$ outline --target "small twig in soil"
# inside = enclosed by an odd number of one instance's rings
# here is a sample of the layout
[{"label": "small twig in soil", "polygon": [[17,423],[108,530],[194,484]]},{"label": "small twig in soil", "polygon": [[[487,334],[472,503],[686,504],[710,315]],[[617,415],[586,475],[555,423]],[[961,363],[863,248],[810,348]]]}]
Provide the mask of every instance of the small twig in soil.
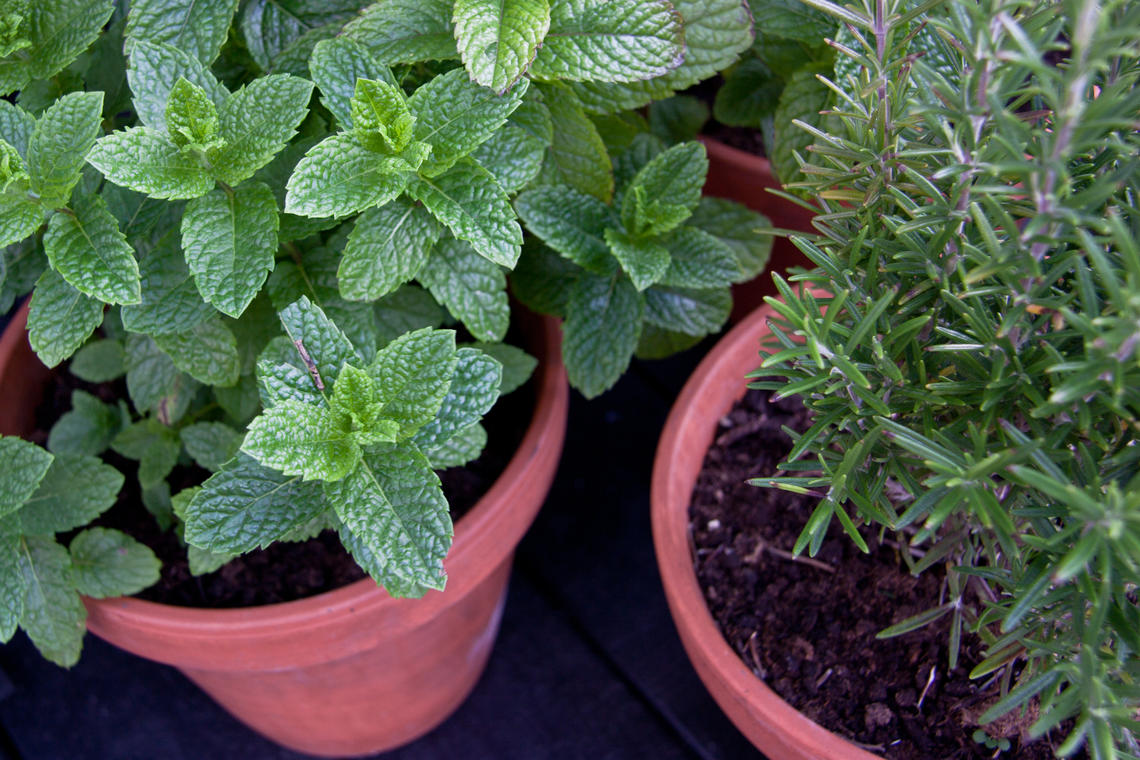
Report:
[{"label": "small twig in soil", "polygon": [[815,683],[815,688],[817,689],[821,688],[826,681],[830,678],[833,673],[833,668],[829,667],[821,676]]},{"label": "small twig in soil", "polygon": [[763,539],[758,539],[756,547],[752,552],[742,558],[747,564],[755,564],[761,553],[766,552],[783,559],[800,564],[805,564],[830,573],[835,573],[835,568],[827,563],[811,558],[789,552],[772,546]]},{"label": "small twig in soil", "polygon": [[885,746],[881,744],[871,744],[860,742],[847,736],[847,741],[866,751],[880,753],[885,752]]},{"label": "small twig in soil", "polygon": [[916,704],[916,710],[921,712],[923,702],[934,682],[936,678],[936,666],[931,666],[931,668],[925,685]]},{"label": "small twig in soil", "polygon": [[718,437],[715,444],[720,447],[725,448],[744,438],[757,432],[765,427],[768,421],[766,415],[761,415],[760,417],[752,420],[746,424],[732,428]]},{"label": "small twig in soil", "polygon": [[748,648],[754,663],[753,672],[760,678],[766,678],[767,674],[760,660],[757,646],[758,636],[758,631],[754,631],[751,635],[748,641]]}]

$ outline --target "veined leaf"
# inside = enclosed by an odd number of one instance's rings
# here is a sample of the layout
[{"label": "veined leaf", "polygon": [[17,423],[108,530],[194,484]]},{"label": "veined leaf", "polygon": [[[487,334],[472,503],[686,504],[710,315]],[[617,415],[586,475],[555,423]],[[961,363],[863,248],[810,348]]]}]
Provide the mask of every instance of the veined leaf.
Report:
[{"label": "veined leaf", "polygon": [[458,318],[477,339],[491,341],[500,340],[505,336],[510,316],[505,274],[500,266],[477,254],[469,244],[449,238],[438,245],[418,275],[420,281],[442,305]]},{"label": "veined leaf", "polygon": [[611,251],[638,291],[642,291],[662,279],[671,265],[670,250],[654,240],[633,237],[618,229],[606,228],[605,239]]},{"label": "veined leaf", "polygon": [[305,363],[312,362],[312,368],[316,369],[326,389],[333,386],[342,366],[347,363],[361,364],[360,358],[345,334],[326,316],[325,312],[305,296],[280,311],[279,315],[287,336],[297,349],[299,354],[302,348],[309,359]]},{"label": "veined leaf", "polygon": [[645,314],[646,322],[661,328],[697,337],[715,332],[721,328],[731,312],[732,298],[727,288],[704,289],[654,286],[644,293],[646,307]]},{"label": "veined leaf", "polygon": [[357,80],[364,79],[386,82],[393,85],[397,84],[388,67],[378,63],[362,45],[346,37],[339,36],[332,39],[319,42],[314,48],[309,64],[311,75],[321,94],[321,101],[335,117],[343,130],[348,130],[352,125],[350,110],[350,102],[355,93]]},{"label": "veined leaf", "polygon": [[502,379],[499,390],[500,397],[510,393],[525,384],[538,366],[538,360],[518,347],[504,343],[496,343],[478,342],[470,345],[495,359],[502,367]]},{"label": "veined leaf", "polygon": [[802,155],[815,139],[814,135],[793,123],[796,118],[812,125],[820,122],[820,111],[826,108],[832,96],[831,90],[815,77],[821,72],[819,68],[810,66],[795,73],[789,81],[781,95],[774,117],[774,134],[770,157],[774,170],[783,184],[787,184],[804,179],[794,158],[793,151],[798,151]]},{"label": "veined leaf", "polygon": [[773,238],[760,232],[771,228],[771,223],[765,216],[738,203],[713,197],[702,197],[697,207],[686,222],[686,227],[696,227],[714,236],[733,250],[740,272],[740,281],[754,278],[763,271],[769,259]]},{"label": "veined leaf", "polygon": [[210,471],[217,471],[238,453],[243,439],[242,433],[223,423],[217,422],[198,422],[182,428],[179,432],[185,450],[198,465]]},{"label": "veined leaf", "polygon": [[456,352],[455,372],[447,391],[434,418],[417,432],[413,440],[418,447],[425,450],[438,448],[462,431],[473,427],[488,412],[500,395],[503,373],[502,365],[492,356],[476,348],[464,347]]},{"label": "veined leaf", "polygon": [[117,435],[111,446],[120,455],[139,461],[138,478],[142,490],[147,491],[160,485],[170,473],[176,463],[181,452],[181,445],[176,432],[154,417],[148,417],[129,426]]},{"label": "veined leaf", "polygon": [[[249,53],[261,68],[268,71],[276,58],[306,35],[328,25],[338,25],[347,20],[363,6],[367,4],[366,0],[252,0],[243,7],[240,28]],[[323,85],[314,71],[313,78],[323,90]]]},{"label": "veined leaf", "polygon": [[638,342],[645,305],[643,297],[628,279],[620,278],[605,278],[588,275],[579,279],[571,293],[567,305],[567,317],[563,327],[563,356],[571,384],[589,398],[595,397],[613,385],[628,366]]},{"label": "veined leaf", "polygon": [[24,610],[24,601],[27,593],[26,578],[20,570],[20,561],[22,546],[20,527],[18,517],[0,518],[0,642],[8,642],[14,634]]},{"label": "veined leaf", "polygon": [[87,295],[112,304],[135,304],[141,301],[139,268],[133,250],[119,229],[117,221],[107,208],[105,201],[98,195],[78,195],[72,203],[70,212],[59,212],[51,218],[43,240],[44,248],[52,267],[74,287]]},{"label": "veined leaf", "polygon": [[194,156],[182,153],[173,143],[156,131],[144,126],[116,132],[99,139],[86,159],[112,182],[154,198],[171,200],[195,198],[205,194],[214,187],[214,181]]},{"label": "veined leaf", "polygon": [[698,204],[708,167],[708,162],[704,145],[695,141],[676,145],[657,155],[637,172],[622,196],[621,217],[626,230],[633,234],[649,236],[662,234],[674,228],[687,218]]},{"label": "veined leaf", "polygon": [[197,387],[197,383],[187,375],[179,371],[167,354],[162,351],[151,336],[132,334],[127,336],[125,347],[128,392],[137,411],[144,412],[153,408],[161,418],[170,423],[177,421],[185,411]]},{"label": "veined leaf", "polygon": [[67,204],[72,190],[79,181],[84,161],[101,131],[102,92],[87,93],[70,93],[58,99],[37,121],[28,144],[27,161],[32,189],[49,208]]},{"label": "veined leaf", "polygon": [[69,667],[77,662],[85,632],[86,611],[74,586],[70,557],[67,551],[49,536],[23,536],[19,554],[21,574],[26,593],[20,624],[42,655],[58,665]]},{"label": "veined leaf", "polygon": [[356,221],[346,243],[337,274],[341,293],[349,300],[373,301],[386,295],[418,275],[442,231],[440,226],[422,206],[401,198],[376,209],[365,211]]},{"label": "veined leaf", "polygon": [[380,155],[361,146],[351,134],[343,133],[328,138],[312,148],[297,165],[288,183],[285,212],[316,217],[328,216],[343,217],[393,200],[403,192],[409,179],[394,166],[390,158]]},{"label": "veined leaf", "polygon": [[131,332],[157,335],[184,331],[195,327],[214,315],[215,311],[201,296],[192,278],[176,236],[172,235],[148,253],[139,264],[142,300],[138,305],[124,306],[120,312],[124,328]]},{"label": "veined leaf", "polygon": [[229,386],[237,382],[240,372],[240,364],[235,336],[218,317],[204,321],[188,331],[152,336],[159,348],[171,358],[177,368],[206,385]]},{"label": "veined leaf", "polygon": [[218,147],[222,142],[219,132],[219,122],[217,108],[203,88],[180,77],[171,90],[165,111],[168,134],[173,142],[181,148],[189,147],[204,151]]},{"label": "veined leaf", "polygon": [[284,73],[256,79],[235,92],[219,109],[220,134],[225,143],[211,158],[214,176],[232,186],[236,186],[268,163],[296,135],[296,129],[307,114],[313,83]]},{"label": "veined leaf", "polygon": [[22,158],[26,161],[29,142],[35,127],[35,118],[21,107],[6,100],[0,100],[0,137],[14,147]]},{"label": "veined leaf", "polygon": [[451,384],[457,362],[454,331],[425,328],[399,337],[378,352],[372,364],[365,369],[376,383],[377,397],[385,417],[397,421],[401,426],[401,437],[410,436],[436,416]]},{"label": "veined leaf", "polygon": [[167,44],[193,55],[205,65],[211,64],[217,56],[225,40],[237,3],[233,0],[215,0],[211,2],[200,2],[196,0],[132,0],[125,31],[128,52],[136,40]]},{"label": "veined leaf", "polygon": [[125,358],[122,342],[114,339],[99,339],[87,343],[74,355],[69,370],[77,377],[90,383],[103,383],[117,379],[125,374]]},{"label": "veined leaf", "polygon": [[29,45],[21,50],[21,57],[0,62],[0,95],[24,88],[30,80],[50,79],[70,64],[94,42],[115,9],[112,0],[61,0],[52,3],[30,2],[28,8],[28,15],[24,27]]},{"label": "veined leaf", "polygon": [[344,27],[343,36],[360,43],[382,64],[413,63],[429,60],[443,60],[459,57],[451,25],[453,0],[387,0],[372,5],[359,16]]},{"label": "veined leaf", "polygon": [[344,478],[354,470],[360,460],[361,450],[353,438],[352,433],[328,408],[290,400],[286,400],[264,411],[249,426],[242,450],[262,464],[286,475],[299,475],[304,480],[338,481]]},{"label": "veined leaf", "polygon": [[105,403],[88,393],[77,389],[72,393],[70,410],[61,416],[52,427],[48,439],[48,449],[58,455],[67,454],[96,456],[106,450],[123,425],[123,415],[120,409]]},{"label": "veined leaf", "polygon": [[391,82],[366,79],[358,79],[349,106],[351,124],[356,138],[364,147],[381,153],[400,154],[411,142],[416,117],[411,111],[405,94],[399,86]]},{"label": "veined leaf", "polygon": [[171,91],[180,78],[200,87],[217,108],[221,108],[230,97],[229,93],[199,60],[190,54],[168,44],[145,40],[136,40],[131,46],[127,77],[133,96],[133,105],[141,123],[165,135],[167,129],[166,111]]},{"label": "veined leaf", "polygon": [[38,446],[13,436],[0,436],[0,457],[6,465],[0,473],[0,518],[4,518],[16,511],[30,498],[43,479],[54,459],[52,454]]},{"label": "veined leaf", "polygon": [[686,225],[675,230],[665,238],[664,243],[672,255],[669,267],[659,284],[689,288],[719,288],[740,280],[740,271],[737,259],[732,248],[717,238],[701,230]]},{"label": "veined leaf", "polygon": [[519,191],[539,174],[550,141],[535,136],[532,132],[508,122],[472,152],[470,157],[491,173],[502,188],[509,194]]},{"label": "veined leaf", "polygon": [[617,219],[611,208],[594,197],[562,185],[535,187],[520,194],[515,203],[519,214],[529,230],[540,237],[545,243],[576,263],[595,274],[608,275],[615,271],[616,264],[605,238],[606,229],[617,226]]},{"label": "veined leaf", "polygon": [[74,353],[103,321],[103,304],[97,300],[83,294],[70,285],[54,270],[47,270],[37,281],[28,316],[29,343],[46,366],[53,367]]},{"label": "veined leaf", "polygon": [[547,85],[544,89],[546,103],[551,115],[554,131],[547,158],[553,180],[567,185],[580,192],[594,196],[604,203],[609,203],[613,199],[614,186],[613,167],[608,153],[595,125],[586,115],[578,98],[569,89]]},{"label": "veined leaf", "polygon": [[458,0],[452,10],[458,50],[467,70],[476,82],[502,95],[519,79],[534,59],[550,25],[551,11],[549,0]]},{"label": "veined leaf", "polygon": [[161,563],[150,548],[119,531],[96,527],[82,531],[72,540],[69,548],[75,586],[80,593],[95,598],[107,598],[134,594],[159,580]]}]

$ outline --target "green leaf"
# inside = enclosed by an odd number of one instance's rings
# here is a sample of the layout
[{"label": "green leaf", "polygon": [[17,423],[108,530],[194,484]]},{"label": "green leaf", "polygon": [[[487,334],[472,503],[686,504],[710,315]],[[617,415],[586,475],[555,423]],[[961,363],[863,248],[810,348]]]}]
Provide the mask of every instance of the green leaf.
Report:
[{"label": "green leaf", "polygon": [[692,336],[702,336],[718,331],[728,318],[732,305],[731,295],[727,288],[704,289],[654,286],[644,293],[646,322],[661,328]]},{"label": "green leaf", "polygon": [[637,345],[645,306],[643,297],[627,279],[610,279],[587,275],[578,280],[567,302],[567,317],[564,323],[562,352],[571,385],[588,398],[595,397],[613,385],[627,368]]},{"label": "green leaf", "polygon": [[159,581],[161,564],[151,549],[119,531],[96,527],[88,529],[78,534],[71,542],[69,547],[75,586],[80,593],[93,598],[108,598],[133,594]]},{"label": "green leaf", "polygon": [[579,278],[586,274],[582,268],[558,254],[534,237],[528,237],[518,264],[510,276],[511,293],[530,309],[539,313],[565,316],[570,293]]},{"label": "green leaf", "polygon": [[200,2],[196,0],[132,0],[125,30],[128,51],[136,40],[167,44],[193,55],[205,65],[211,64],[217,56],[225,40],[237,3],[233,0],[216,0],[212,2]]},{"label": "green leaf", "polygon": [[306,483],[296,476],[289,477],[263,466],[247,454],[239,454],[205,482],[184,511],[185,538],[188,543],[217,553],[238,554],[265,547],[324,512],[328,507],[320,486],[314,483]]},{"label": "green leaf", "polygon": [[701,336],[694,336],[673,330],[663,328],[651,323],[647,320],[643,325],[635,355],[639,359],[662,359],[690,348],[700,342]]},{"label": "green leaf", "polygon": [[271,190],[261,182],[245,184],[232,191],[215,190],[188,203],[182,222],[182,242],[188,267],[203,298],[222,312],[235,318],[241,315],[260,289],[273,266],[277,247],[278,209]]},{"label": "green leaf", "polygon": [[837,22],[827,14],[799,0],[767,0],[763,3],[757,3],[752,6],[753,20],[756,28],[762,30],[765,34],[799,41],[810,44],[817,44],[826,37],[834,37],[838,27]]},{"label": "green leaf", "polygon": [[135,407],[141,413],[154,408],[160,417],[172,423],[182,416],[197,388],[197,383],[187,375],[179,371],[169,356],[161,350],[150,336],[132,334],[127,337],[125,344],[128,392]]},{"label": "green leaf", "polygon": [[112,440],[122,427],[123,415],[118,408],[102,402],[94,396],[82,390],[74,390],[71,399],[71,410],[62,415],[52,427],[48,439],[48,449],[58,455],[67,454],[97,456],[107,449]]},{"label": "green leaf", "polygon": [[17,511],[33,494],[52,464],[54,457],[47,451],[31,443],[12,436],[0,436],[0,460],[6,464],[0,474],[0,519]]},{"label": "green leaf", "polygon": [[158,347],[171,358],[177,368],[206,385],[226,386],[233,385],[240,375],[240,360],[234,335],[220,319],[214,318],[203,322],[188,331],[153,336]]},{"label": "green leaf", "polygon": [[697,228],[683,226],[673,231],[663,242],[670,252],[671,260],[668,270],[659,282],[663,285],[692,288],[716,288],[726,286],[741,279],[741,274],[735,253],[731,247],[717,238]]},{"label": "green leaf", "polygon": [[521,252],[522,232],[506,194],[491,175],[480,165],[469,159],[462,159],[447,172],[434,178],[416,177],[407,187],[411,196],[424,204],[433,215],[447,226],[455,237],[469,243],[481,255],[493,262],[509,268],[513,267]]},{"label": "green leaf", "polygon": [[550,26],[551,12],[549,0],[457,0],[452,11],[458,50],[467,70],[476,82],[500,94],[504,93],[516,83],[533,60]]},{"label": "green leaf", "polygon": [[181,442],[190,456],[199,466],[211,471],[217,471],[228,461],[238,454],[243,438],[242,433],[223,423],[217,422],[199,422],[180,429]]},{"label": "green leaf", "polygon": [[133,97],[134,108],[142,124],[163,134],[167,134],[166,112],[172,91],[178,81],[183,79],[201,88],[216,108],[221,108],[230,97],[229,92],[222,86],[202,63],[190,54],[168,44],[141,40],[132,43],[127,77]]},{"label": "green leaf", "polygon": [[401,88],[392,82],[358,79],[353,96],[350,101],[350,119],[356,139],[366,148],[380,152],[396,154],[404,150],[411,141],[416,118],[410,110],[407,98]]},{"label": "green leaf", "polygon": [[649,124],[653,133],[667,144],[671,144],[695,140],[700,133],[710,116],[708,107],[699,99],[694,96],[684,95],[677,95],[667,99],[651,104],[649,108]]},{"label": "green leaf", "polygon": [[550,110],[554,131],[547,158],[547,162],[554,181],[567,185],[581,193],[592,195],[607,204],[612,200],[614,188],[613,168],[610,157],[594,123],[587,117],[577,96],[571,90],[561,87],[547,86],[544,90],[547,106]]},{"label": "green leaf", "polygon": [[465,243],[450,238],[438,244],[417,277],[439,303],[446,307],[477,339],[495,341],[503,338],[509,325],[510,311],[506,287],[506,276],[500,266],[477,254],[473,248]]},{"label": "green leaf", "polygon": [[771,223],[765,216],[733,201],[703,196],[700,203],[686,222],[686,227],[696,227],[714,236],[731,247],[737,259],[740,281],[751,279],[760,274],[769,261],[773,237],[763,232],[771,228]]},{"label": "green leaf", "polygon": [[103,321],[103,303],[81,293],[70,285],[53,270],[47,270],[37,281],[28,316],[29,342],[42,362],[52,368],[73,354]]},{"label": "green leaf", "polygon": [[481,424],[476,423],[450,437],[441,445],[424,452],[430,462],[433,469],[438,471],[449,468],[462,466],[478,458],[487,444],[487,433]]},{"label": "green leaf", "polygon": [[342,35],[363,45],[378,62],[386,65],[458,58],[458,53],[451,25],[453,0],[388,0],[372,5],[345,27]]},{"label": "green leaf", "polygon": [[717,92],[714,104],[714,111],[717,121],[730,126],[759,128],[764,118],[773,115],[784,85],[784,80],[776,76],[766,64],[757,58],[749,58],[725,76],[725,83]]},{"label": "green leaf", "polygon": [[605,238],[612,252],[638,291],[642,291],[662,279],[671,265],[670,250],[656,241],[633,237],[617,229],[607,228],[605,232]]},{"label": "green leaf", "polygon": [[[272,62],[288,48],[307,35],[330,24],[338,25],[349,19],[364,3],[360,0],[252,0],[243,7],[240,28],[248,50],[256,63],[264,70],[270,69]],[[322,85],[314,71],[313,79]]]},{"label": "green leaf", "polygon": [[795,73],[789,81],[780,97],[774,117],[774,138],[769,156],[773,167],[782,184],[788,184],[804,179],[794,158],[793,151],[806,155],[806,148],[815,141],[814,135],[792,123],[797,119],[814,125],[820,122],[820,112],[828,106],[832,91],[815,77],[822,71],[815,67],[808,67]]},{"label": "green leaf", "polygon": [[18,515],[24,534],[47,535],[70,530],[88,523],[113,505],[124,482],[122,474],[96,457],[68,454],[58,454],[35,491]]},{"label": "green leaf", "polygon": [[358,217],[347,240],[337,274],[341,293],[348,299],[362,301],[373,301],[390,293],[404,283],[417,276],[442,232],[441,227],[423,207],[401,197],[379,208],[366,211]]},{"label": "green leaf", "polygon": [[181,445],[176,432],[162,424],[157,418],[147,418],[137,422],[120,432],[112,443],[113,450],[125,457],[139,461],[138,479],[142,489],[147,490],[156,486],[167,477],[175,465],[181,452]]},{"label": "green leaf", "polygon": [[287,213],[316,217],[330,216],[343,217],[393,200],[403,192],[408,180],[406,174],[398,171],[391,159],[364,148],[349,134],[337,134],[324,140],[309,151],[298,164],[288,183],[285,209]]},{"label": "green leaf", "polygon": [[531,68],[531,75],[540,79],[563,79],[610,82],[630,82],[662,75],[681,64],[684,58],[684,32],[680,16],[667,0],[577,0],[573,2],[554,3],[551,14],[550,30]]},{"label": "green leaf", "polygon": [[188,147],[203,151],[218,147],[223,143],[219,133],[219,122],[217,108],[203,88],[188,81],[185,77],[180,77],[171,90],[165,111],[165,119],[168,133],[174,143],[181,148]]},{"label": "green leaf", "polygon": [[158,132],[145,127],[116,132],[101,138],[86,159],[112,182],[144,194],[152,198],[172,200],[196,198],[210,191],[214,186],[214,181],[193,155],[182,153],[179,148]]},{"label": "green leaf", "polygon": [[125,356],[122,344],[118,340],[100,339],[89,342],[76,352],[69,367],[71,373],[82,380],[92,383],[104,383],[117,379],[125,374]]},{"label": "green leaf", "polygon": [[44,207],[37,202],[26,197],[0,196],[0,246],[5,246],[22,241],[34,233],[44,221]]},{"label": "green leaf", "polygon": [[191,276],[175,235],[171,235],[168,239],[145,255],[139,265],[142,288],[142,303],[122,307],[120,312],[124,328],[131,332],[157,335],[180,332],[194,328],[215,314],[215,310],[203,300]]},{"label": "green leaf", "polygon": [[274,407],[264,410],[249,426],[242,450],[266,466],[288,475],[300,475],[305,480],[337,481],[344,478],[355,468],[361,457],[361,451],[353,438],[351,430],[327,408],[286,399]]},{"label": "green leaf", "polygon": [[656,156],[638,171],[623,195],[621,211],[622,221],[627,231],[634,235],[649,236],[662,234],[674,228],[687,218],[698,204],[708,167],[708,162],[704,145],[698,142],[687,142],[672,147]]},{"label": "green leaf", "polygon": [[237,91],[219,108],[220,134],[225,143],[211,158],[215,178],[232,186],[238,185],[272,160],[294,136],[297,128],[307,115],[313,86],[311,82],[291,75],[280,74],[257,78]]},{"label": "green leaf", "polygon": [[472,152],[469,156],[494,176],[501,187],[510,195],[523,188],[539,174],[549,143],[523,128],[508,122]]},{"label": "green leaf", "polygon": [[279,316],[288,337],[298,348],[303,347],[318,371],[325,387],[330,387],[334,384],[342,366],[347,363],[360,364],[360,358],[351,343],[341,330],[326,316],[325,312],[305,296],[281,310]]},{"label": "green leaf", "polygon": [[527,90],[527,82],[522,82],[505,95],[499,95],[469,80],[465,70],[455,69],[432,79],[417,89],[408,101],[416,117],[414,139],[432,145],[432,151],[424,165],[423,172],[429,176],[440,174],[485,141],[506,122],[511,113],[518,108]]},{"label": "green leaf", "polygon": [[5,100],[0,100],[0,138],[15,147],[20,156],[26,160],[29,142],[35,127],[35,118],[21,107]]},{"label": "green leaf", "polygon": [[257,413],[261,406],[256,378],[251,375],[243,375],[237,384],[228,388],[213,388],[213,394],[218,404],[229,416],[232,421],[244,428]]},{"label": "green leaf", "polygon": [[87,295],[112,304],[133,304],[141,302],[140,275],[133,249],[120,231],[116,220],[101,197],[96,195],[79,195],[72,201],[70,213],[62,212],[52,216],[43,240],[44,248],[52,267],[74,287]]},{"label": "green leaf", "polygon": [[29,46],[22,49],[15,58],[0,62],[0,95],[23,88],[31,80],[41,80],[53,77],[71,63],[94,42],[115,8],[112,0],[61,0],[49,3],[33,2],[29,4],[28,15],[23,26]]},{"label": "green leaf", "polygon": [[399,337],[379,351],[367,371],[376,383],[378,400],[385,416],[401,424],[401,437],[409,436],[435,418],[451,384],[457,362],[454,331],[425,328]]},{"label": "green leaf", "polygon": [[448,314],[427,292],[418,286],[409,284],[402,286],[375,304],[375,312],[378,329],[378,344],[383,345],[405,333],[425,327],[438,327],[448,320]]},{"label": "green leaf", "polygon": [[72,190],[78,182],[85,158],[101,132],[103,93],[73,93],[65,95],[55,102],[37,121],[28,144],[27,160],[32,189],[46,206],[61,206],[67,203]]},{"label": "green leaf", "polygon": [[605,237],[606,229],[617,227],[617,219],[611,208],[595,198],[563,185],[535,187],[520,194],[515,203],[516,209],[528,229],[564,256],[595,274],[610,275],[617,269]]},{"label": "green leaf", "polygon": [[438,448],[460,432],[476,424],[490,409],[499,397],[503,374],[502,365],[493,357],[476,348],[466,347],[457,350],[454,375],[436,414],[413,438],[414,444],[425,450]]},{"label": "green leaf", "polygon": [[503,343],[494,343],[478,342],[470,345],[492,357],[502,365],[502,379],[499,391],[500,396],[506,395],[520,387],[530,378],[538,364],[538,360],[518,347]]},{"label": "green leaf", "polygon": [[20,624],[42,655],[47,659],[63,667],[69,667],[78,661],[85,630],[86,611],[74,586],[70,557],[66,549],[49,537],[37,536],[24,536],[20,552],[20,570],[26,590],[24,609]]},{"label": "green leaf", "polygon": [[26,579],[20,571],[21,533],[18,518],[10,517],[6,519],[0,519],[0,642],[6,643],[14,635],[24,610],[24,602],[27,592]]},{"label": "green leaf", "polygon": [[400,424],[386,416],[383,403],[379,400],[376,385],[367,372],[351,365],[344,365],[337,380],[329,405],[334,417],[343,420],[350,430],[355,441],[361,446],[395,442],[400,437]]},{"label": "green leaf", "polygon": [[396,81],[387,67],[379,64],[363,46],[350,39],[340,36],[319,42],[315,47],[309,63],[312,78],[320,91],[322,103],[336,118],[341,127],[346,130],[352,126],[350,103],[355,94],[358,80],[363,79],[385,82],[395,85]]}]

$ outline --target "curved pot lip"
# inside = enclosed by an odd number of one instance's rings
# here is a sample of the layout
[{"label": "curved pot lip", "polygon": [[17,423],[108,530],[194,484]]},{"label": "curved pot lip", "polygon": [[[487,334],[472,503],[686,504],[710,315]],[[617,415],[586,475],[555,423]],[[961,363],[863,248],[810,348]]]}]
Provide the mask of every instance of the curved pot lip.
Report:
[{"label": "curved pot lip", "polygon": [[[692,491],[715,432],[716,423],[746,391],[745,375],[759,365],[757,349],[776,310],[766,304],[753,312],[715,344],[686,383],[670,411],[656,452],[651,487],[651,512],[653,539],[658,565],[671,612],[686,649],[701,678],[730,718],[758,747],[761,736],[765,746],[759,747],[776,760],[783,758],[848,758],[852,760],[881,760],[816,723],[790,705],[750,671],[726,641],[708,609],[692,566],[688,512]],[[739,378],[739,384],[724,380],[728,377]],[[714,689],[711,682],[716,680],[723,689]]]},{"label": "curved pot lip", "polygon": [[709,136],[701,135],[696,138],[704,144],[709,155],[710,159],[717,159],[721,161],[740,165],[749,171],[757,174],[770,176],[773,182],[776,182],[770,160],[766,158],[738,149]]}]

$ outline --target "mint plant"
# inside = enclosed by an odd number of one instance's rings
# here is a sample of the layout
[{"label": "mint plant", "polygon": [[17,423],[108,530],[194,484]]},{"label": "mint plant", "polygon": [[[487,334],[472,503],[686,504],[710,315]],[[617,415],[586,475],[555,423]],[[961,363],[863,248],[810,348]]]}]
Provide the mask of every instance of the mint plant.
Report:
[{"label": "mint plant", "polygon": [[817,269],[794,280],[829,292],[826,297],[798,291],[777,278],[782,295],[757,386],[801,397],[815,416],[811,429],[797,434],[782,476],[756,483],[820,496],[795,549],[815,554],[833,520],[864,550],[863,528],[893,535],[911,572],[945,570],[944,602],[881,633],[890,637],[936,621],[949,622],[949,665],[956,666],[963,635],[976,634],[986,650],[970,675],[998,684],[982,723],[1012,712],[1035,738],[1063,727],[1057,755],[1071,756],[1084,746],[1093,758],[1131,757],[1137,753],[1140,548],[1137,453],[1140,238],[1135,167],[1140,156],[1140,8],[1128,3],[1003,1],[834,5],[826,0],[809,1],[845,24],[855,45],[838,44],[837,79],[824,82],[837,98],[826,129],[810,128],[813,148],[798,157],[807,179],[801,185],[819,209],[820,239],[795,239]]}]

